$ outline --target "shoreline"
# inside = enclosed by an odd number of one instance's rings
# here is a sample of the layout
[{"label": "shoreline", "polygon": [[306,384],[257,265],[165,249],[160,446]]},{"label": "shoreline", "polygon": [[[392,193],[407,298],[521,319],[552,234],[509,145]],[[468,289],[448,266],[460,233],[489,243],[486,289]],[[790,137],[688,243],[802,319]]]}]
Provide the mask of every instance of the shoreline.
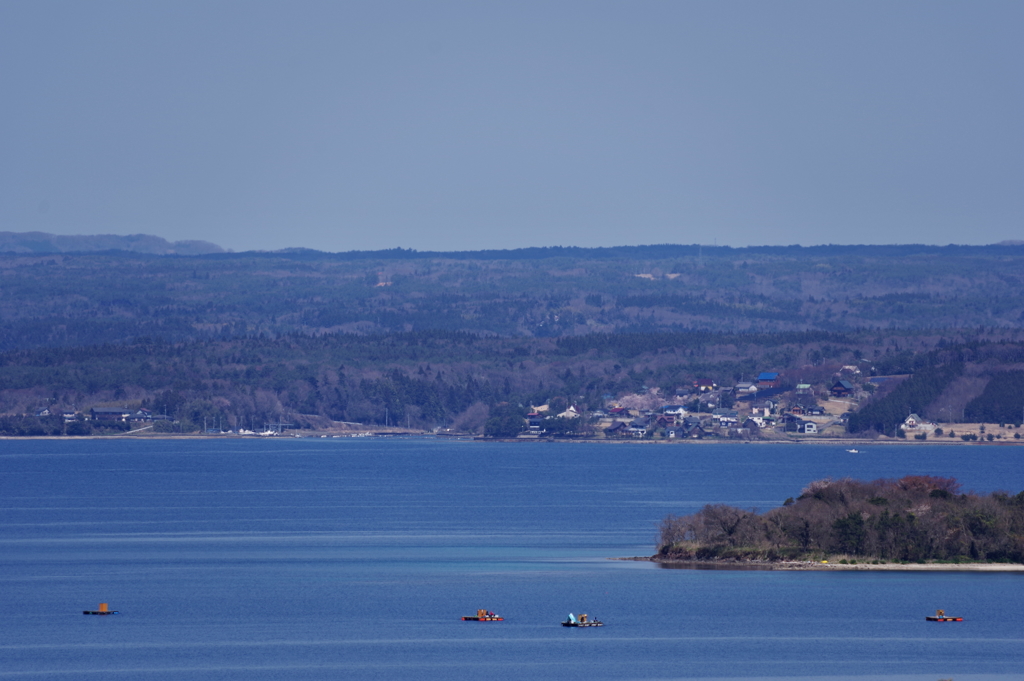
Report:
[{"label": "shoreline", "polygon": [[[287,433],[273,436],[268,439],[341,439],[375,437],[425,437],[441,439],[457,439],[481,442],[522,443],[611,444],[680,445],[705,445],[710,446],[728,444],[761,445],[804,445],[861,446],[865,447],[887,445],[910,446],[1024,446],[1024,440],[974,441],[931,439],[923,441],[909,439],[863,440],[850,438],[792,439],[766,439],[746,440],[722,438],[661,440],[585,438],[489,438],[469,433],[439,433],[408,431],[373,431],[313,431],[303,434]],[[30,436],[0,435],[0,440],[87,440],[114,439],[191,440],[197,439],[222,440],[266,440],[269,436],[253,435],[207,435],[200,433],[148,433],[126,432],[115,434],[87,435],[74,436],[66,435],[48,435]]]},{"label": "shoreline", "polygon": [[906,572],[910,571],[925,572],[1024,572],[1024,564],[1008,563],[886,563],[882,564],[860,563],[853,564],[825,563],[809,561],[780,561],[776,562],[764,561],[712,561],[663,559],[656,557],[632,557],[610,558],[612,560],[650,562],[667,569],[710,569],[733,570],[823,571],[887,571]]}]

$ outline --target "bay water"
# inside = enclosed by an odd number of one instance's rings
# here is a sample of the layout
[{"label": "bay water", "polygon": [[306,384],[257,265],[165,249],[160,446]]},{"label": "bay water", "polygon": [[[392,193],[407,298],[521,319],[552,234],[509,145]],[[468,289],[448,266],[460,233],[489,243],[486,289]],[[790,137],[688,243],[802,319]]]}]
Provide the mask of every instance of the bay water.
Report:
[{"label": "bay water", "polygon": [[[825,572],[666,569],[650,563],[609,559],[653,554],[660,519],[716,502],[767,511],[821,477],[887,478],[918,474],[956,477],[967,491],[1024,490],[1023,449],[1010,446],[870,445],[857,454],[829,445],[527,443],[492,443],[424,438],[264,439],[186,440],[4,440],[0,449],[0,679],[455,679],[790,679],[1024,680],[1024,575],[1011,573]],[[574,630],[559,625],[572,612],[602,619],[606,627]],[[923,620],[938,607],[966,621],[940,625]],[[504,622],[463,622],[480,608],[501,614]],[[103,601],[120,613],[114,617],[82,616]]]}]

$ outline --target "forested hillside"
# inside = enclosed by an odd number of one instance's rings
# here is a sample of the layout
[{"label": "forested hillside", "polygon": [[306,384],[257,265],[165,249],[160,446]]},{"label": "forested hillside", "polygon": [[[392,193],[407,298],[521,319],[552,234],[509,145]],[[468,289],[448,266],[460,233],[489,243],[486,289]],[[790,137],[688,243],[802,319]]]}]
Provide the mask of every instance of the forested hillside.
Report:
[{"label": "forested hillside", "polygon": [[816,330],[831,332],[866,329],[1021,328],[1024,323],[1024,246],[914,247],[721,248],[670,245],[611,249],[553,249],[449,254],[402,251],[332,254],[309,251],[161,256],[121,252],[31,255],[0,254],[0,350],[36,347],[125,343],[144,338],[180,341],[298,333],[385,333],[426,330],[465,331],[514,337],[559,337],[599,333],[709,330],[756,333]]},{"label": "forested hillside", "polygon": [[[36,254],[0,253],[0,413],[17,417],[47,408],[79,411],[98,405],[129,405],[168,415],[182,431],[212,420],[233,426],[284,420],[302,425],[352,422],[429,428],[451,425],[478,433],[498,405],[574,405],[595,410],[626,394],[668,396],[702,378],[730,388],[765,371],[779,372],[785,388],[811,382],[824,394],[841,370],[856,370],[861,411],[850,418],[850,431],[867,435],[898,432],[899,421],[914,411],[935,420],[979,419],[1015,422],[1021,416],[1024,391],[1024,246],[906,247],[724,248],[673,245],[595,249],[560,248],[466,253],[420,253],[402,250],[332,254],[306,251],[153,255],[120,251],[54,253],[41,244]],[[911,376],[882,386],[869,398],[872,375]],[[718,407],[734,399],[727,395],[715,398]],[[19,432],[18,420],[3,432]]]},{"label": "forested hillside", "polygon": [[[129,344],[19,350],[0,354],[0,413],[33,413],[46,405],[78,410],[97,405],[132,405],[174,418],[184,432],[213,421],[236,427],[284,420],[306,427],[324,427],[335,421],[428,428],[448,426],[479,433],[496,404],[550,404],[557,411],[574,404],[583,409],[601,409],[610,398],[655,391],[667,399],[705,377],[729,387],[766,369],[780,369],[784,388],[808,380],[827,386],[840,366],[854,362],[872,373],[911,373],[911,378],[867,405],[851,419],[851,431],[889,433],[912,410],[924,411],[967,366],[973,370],[1024,360],[1024,344],[1001,342],[977,342],[924,351],[943,341],[930,336],[894,337],[878,332],[847,333],[716,334],[711,332],[598,335],[556,339],[483,336],[461,332],[427,331],[379,335],[333,334],[211,340],[176,343],[148,340]],[[899,349],[912,343],[923,349]]]},{"label": "forested hillside", "polygon": [[[0,354],[0,412],[29,413],[46,403],[80,408],[86,405],[129,402],[195,424],[218,418],[233,425],[287,419],[303,423],[346,421],[431,428],[456,422],[469,430],[480,428],[494,404],[502,402],[602,406],[606,395],[628,394],[658,388],[665,396],[707,374],[731,382],[756,373],[760,366],[822,362],[818,357],[850,357],[874,341],[860,337],[845,338],[818,332],[756,335],[716,334],[708,332],[586,337],[575,339],[502,338],[457,332],[425,331],[367,336],[347,334],[199,341],[177,344],[148,340],[134,344],[21,350]],[[817,370],[808,365],[806,376]]]}]

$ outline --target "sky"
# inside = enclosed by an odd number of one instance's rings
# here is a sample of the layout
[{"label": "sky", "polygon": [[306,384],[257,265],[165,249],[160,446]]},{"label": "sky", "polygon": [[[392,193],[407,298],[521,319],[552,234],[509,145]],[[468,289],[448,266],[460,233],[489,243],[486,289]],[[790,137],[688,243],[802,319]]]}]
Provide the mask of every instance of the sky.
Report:
[{"label": "sky", "polygon": [[1024,238],[1024,4],[1016,0],[975,2],[600,1],[218,1],[0,0],[0,231],[70,234],[153,234],[170,240],[203,239],[237,251],[300,247],[334,251],[390,249],[459,250],[678,243],[731,245],[947,243],[980,244]]}]

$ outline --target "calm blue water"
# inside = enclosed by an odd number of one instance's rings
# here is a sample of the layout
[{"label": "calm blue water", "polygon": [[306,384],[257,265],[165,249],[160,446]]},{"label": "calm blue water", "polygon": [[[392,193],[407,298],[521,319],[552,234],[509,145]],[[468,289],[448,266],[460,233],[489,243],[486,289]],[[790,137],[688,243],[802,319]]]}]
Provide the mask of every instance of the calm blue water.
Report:
[{"label": "calm blue water", "polygon": [[[658,521],[667,513],[686,514],[709,502],[767,509],[798,493],[808,481],[828,476],[870,479],[915,474],[954,476],[974,491],[1024,490],[1023,450],[1014,447],[950,446],[865,447],[861,455],[828,446],[521,444],[360,439],[266,441],[0,441],[0,592],[5,612],[0,622],[0,678],[65,679],[449,679],[470,675],[496,679],[893,678],[1024,679],[1024,576],[1015,574],[817,573],[662,569],[651,564],[606,559],[653,553]],[[587,612],[608,623],[602,629],[570,630],[557,624],[570,612]],[[968,619],[960,624],[927,624],[922,617],[939,607]],[[480,607],[506,616],[502,623],[461,622]],[[101,601],[122,612],[116,617],[85,617]]]}]

